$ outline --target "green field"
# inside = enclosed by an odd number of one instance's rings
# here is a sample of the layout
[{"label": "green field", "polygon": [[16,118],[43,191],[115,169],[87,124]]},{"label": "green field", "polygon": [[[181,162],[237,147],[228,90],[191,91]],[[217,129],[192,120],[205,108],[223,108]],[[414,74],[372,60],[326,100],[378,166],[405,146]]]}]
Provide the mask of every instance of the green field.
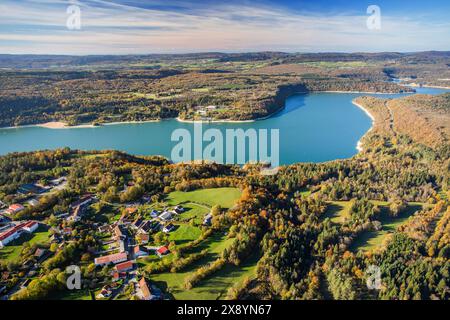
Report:
[{"label": "green field", "polygon": [[340,224],[344,223],[346,219],[348,219],[350,215],[349,212],[351,204],[351,202],[349,201],[332,201],[328,203],[328,207],[326,212],[324,216],[324,218],[329,218],[333,223]]},{"label": "green field", "polygon": [[37,245],[43,245],[48,243],[49,235],[50,237],[50,231],[46,230],[41,226],[32,234],[25,234],[8,245],[0,250],[0,260],[11,262],[16,262],[20,258],[20,254],[22,250],[24,242],[29,242],[30,245],[36,244]]},{"label": "green field", "polygon": [[149,278],[159,287],[170,293],[176,299],[201,300],[212,300],[224,298],[228,288],[241,281],[246,277],[250,277],[254,275],[257,261],[257,256],[251,257],[238,267],[230,265],[226,265],[220,270],[202,281],[190,290],[186,290],[183,286],[185,278],[194,272],[199,267],[213,261],[219,256],[222,251],[232,243],[233,239],[228,239],[223,235],[215,234],[195,248],[194,252],[199,252],[205,249],[209,252],[207,256],[191,265],[181,272],[175,273],[168,272],[154,275]]},{"label": "green field", "polygon": [[214,188],[212,189],[203,189],[187,192],[176,191],[169,194],[167,200],[170,205],[176,205],[182,203],[188,202],[192,202],[209,206],[219,205],[224,208],[230,208],[234,206],[234,205],[240,197],[241,193],[239,189],[235,188]]},{"label": "green field", "polygon": [[[383,243],[387,237],[391,234],[411,216],[417,211],[428,205],[426,204],[414,202],[409,203],[407,209],[400,213],[400,215],[394,218],[388,215],[388,207],[389,203],[384,201],[370,201],[381,209],[380,217],[380,221],[382,224],[382,230],[378,231],[367,231],[360,234],[350,247],[351,251],[370,251],[379,248]],[[326,212],[323,218],[329,218],[334,224],[343,224],[346,220],[350,218],[350,213],[351,201],[330,201]]]},{"label": "green field", "polygon": [[406,210],[402,211],[398,216],[394,218],[388,215],[386,207],[381,207],[381,217],[380,221],[382,224],[382,230],[378,231],[372,231],[364,232],[360,235],[357,238],[351,245],[350,250],[355,252],[358,251],[371,251],[380,248],[383,243],[388,236],[394,233],[397,228],[403,224],[416,212],[422,209],[426,205],[419,203],[410,203]]}]

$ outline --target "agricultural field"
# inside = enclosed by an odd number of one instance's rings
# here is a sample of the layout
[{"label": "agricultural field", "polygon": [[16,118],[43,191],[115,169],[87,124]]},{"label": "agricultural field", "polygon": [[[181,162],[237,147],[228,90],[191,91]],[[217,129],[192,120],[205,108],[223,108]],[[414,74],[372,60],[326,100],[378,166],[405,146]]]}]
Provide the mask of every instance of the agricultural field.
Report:
[{"label": "agricultural field", "polygon": [[191,254],[198,253],[206,249],[209,253],[203,258],[189,266],[184,270],[180,272],[174,273],[167,272],[150,276],[150,280],[154,282],[159,287],[163,289],[176,299],[202,300],[207,299],[215,300],[223,298],[229,288],[235,284],[241,281],[246,277],[252,277],[255,271],[257,261],[256,256],[248,259],[239,267],[227,264],[221,269],[209,277],[203,280],[192,289],[186,290],[183,286],[185,279],[196,271],[200,267],[217,259],[222,251],[230,245],[234,239],[228,238],[222,234],[214,234],[209,238],[192,250]]},{"label": "agricultural field", "polygon": [[174,205],[181,204],[187,202],[191,202],[195,203],[202,204],[209,206],[219,205],[223,208],[229,208],[233,207],[239,198],[241,193],[239,189],[235,188],[216,188],[212,189],[204,189],[187,192],[176,191],[169,194],[167,201],[170,205]]}]

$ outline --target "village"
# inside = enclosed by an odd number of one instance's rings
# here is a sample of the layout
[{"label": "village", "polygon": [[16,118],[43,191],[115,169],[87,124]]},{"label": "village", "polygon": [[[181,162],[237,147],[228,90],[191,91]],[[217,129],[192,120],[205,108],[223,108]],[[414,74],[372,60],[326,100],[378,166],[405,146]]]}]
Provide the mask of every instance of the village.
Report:
[{"label": "village", "polygon": [[[69,205],[69,210],[54,216],[51,221],[13,220],[12,217],[31,206],[39,205],[39,198],[55,189],[64,190],[67,180],[63,177],[52,181],[48,187],[37,184],[22,185],[16,192],[24,197],[22,203],[13,203],[8,206],[2,202],[3,208],[0,212],[0,250],[17,246],[22,257],[25,245],[33,248],[26,259],[22,259],[20,265],[11,264],[11,272],[4,272],[0,284],[0,299],[7,299],[28,285],[32,279],[39,276],[39,272],[48,260],[62,252],[66,247],[80,238],[79,233],[86,228],[94,232],[98,247],[89,249],[82,257],[88,256],[89,260],[82,263],[93,265],[105,275],[94,290],[89,292],[91,298],[99,300],[106,299],[117,299],[126,295],[127,299],[150,300],[158,300],[167,298],[163,291],[145,277],[141,267],[148,265],[145,259],[162,259],[171,254],[170,243],[171,235],[181,228],[184,233],[186,228],[196,230],[192,225],[194,217],[200,227],[207,228],[211,226],[213,215],[206,205],[192,204],[187,208],[180,204],[160,207],[151,203],[150,197],[144,196],[137,202],[121,204],[106,204],[115,208],[116,214],[110,219],[99,221],[91,214],[94,206],[106,206],[95,194],[84,194]],[[5,285],[16,270],[20,271],[15,275],[16,283],[13,287]],[[34,238],[42,238],[40,243],[33,243]],[[163,238],[155,244],[154,236]]]}]

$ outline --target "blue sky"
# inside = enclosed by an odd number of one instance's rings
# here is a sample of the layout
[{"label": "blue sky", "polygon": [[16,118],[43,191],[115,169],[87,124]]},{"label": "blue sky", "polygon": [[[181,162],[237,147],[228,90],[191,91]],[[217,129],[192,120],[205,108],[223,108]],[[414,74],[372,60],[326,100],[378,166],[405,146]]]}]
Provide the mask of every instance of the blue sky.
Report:
[{"label": "blue sky", "polygon": [[[450,50],[450,1],[438,0],[421,1],[415,0],[404,1],[396,0],[335,0],[331,1],[281,0],[226,1],[210,0],[152,0],[148,1],[126,0],[0,0],[0,53],[67,54],[133,54],[219,51],[228,52],[259,51],[265,50],[295,52],[356,52]],[[69,30],[66,25],[69,15],[66,10],[71,4],[80,7],[81,26],[79,30]],[[366,9],[370,5],[376,5],[381,9],[380,29],[369,29],[366,23],[369,16]]]}]

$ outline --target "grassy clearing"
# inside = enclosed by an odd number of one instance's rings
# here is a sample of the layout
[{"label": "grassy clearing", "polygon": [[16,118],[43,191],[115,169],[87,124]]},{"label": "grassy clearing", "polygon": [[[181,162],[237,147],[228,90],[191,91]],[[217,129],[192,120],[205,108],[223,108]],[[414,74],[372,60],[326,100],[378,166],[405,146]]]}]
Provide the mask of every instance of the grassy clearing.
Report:
[{"label": "grassy clearing", "polygon": [[[233,239],[228,239],[223,235],[219,234],[215,234],[193,249],[192,253],[197,253],[205,249],[209,250],[207,256],[191,265],[181,272],[173,273],[168,272],[154,275],[150,277],[150,280],[154,281],[159,287],[169,292],[177,299],[192,299],[196,300],[205,299],[217,299],[217,294],[213,291],[219,289],[210,287],[203,283],[207,283],[207,279],[196,287],[190,290],[186,290],[183,286],[185,278],[201,266],[213,261],[218,258],[221,252],[232,243]],[[212,278],[216,279],[216,274]]]},{"label": "grassy clearing", "polygon": [[[381,211],[379,220],[382,224],[382,230],[378,231],[368,231],[363,233],[355,240],[350,248],[351,251],[370,251],[379,248],[391,234],[393,234],[397,228],[408,220],[408,218],[416,212],[431,205],[427,204],[414,202],[409,203],[407,209],[400,213],[400,215],[394,218],[388,215],[388,207],[389,203],[385,201],[370,201],[379,207]],[[346,220],[350,218],[350,213],[351,201],[331,201],[323,218],[329,218],[334,223],[339,224],[343,224]]]},{"label": "grassy clearing", "polygon": [[25,242],[29,242],[30,245],[44,245],[48,243],[50,232],[41,226],[35,233],[31,234],[25,234],[8,245],[0,250],[0,260],[10,262],[15,262],[19,260],[22,249]]},{"label": "grassy clearing", "polygon": [[327,211],[324,216],[324,218],[328,218],[334,223],[340,224],[344,223],[347,218],[348,220],[350,216],[350,212],[351,202],[349,201],[330,201],[329,204]]},{"label": "grassy clearing", "polygon": [[201,233],[201,231],[198,227],[189,225],[190,224],[182,224],[176,227],[178,228],[175,231],[171,233],[169,237],[170,241],[174,241],[177,245],[190,242],[195,240],[200,237]]},{"label": "grassy clearing", "polygon": [[167,200],[170,205],[174,205],[187,202],[192,202],[209,206],[219,205],[224,208],[231,208],[237,201],[240,197],[241,193],[239,189],[235,188],[215,188],[213,189],[203,189],[187,192],[176,191],[169,194]]},{"label": "grassy clearing", "polygon": [[184,203],[183,206],[185,210],[184,212],[179,215],[179,219],[183,221],[188,221],[192,219],[194,219],[195,224],[201,224],[203,221],[204,216],[211,210],[207,207],[193,203]]},{"label": "grassy clearing", "polygon": [[382,230],[378,231],[370,231],[362,233],[353,243],[350,248],[351,251],[371,251],[380,248],[387,238],[394,233],[397,228],[403,224],[416,212],[422,209],[427,204],[415,203],[410,203],[407,208],[396,217],[395,218],[388,215],[388,211],[387,207],[381,207],[381,216],[380,220],[382,224]]},{"label": "grassy clearing", "polygon": [[155,284],[173,295],[175,299],[196,300],[208,300],[223,299],[228,289],[245,278],[255,276],[256,266],[259,257],[256,253],[248,259],[240,266],[226,265],[220,270],[202,281],[195,287],[190,290],[186,290],[183,286],[185,278],[194,272],[199,267],[216,259],[224,249],[230,245],[233,239],[227,239],[222,235],[215,234],[199,246],[195,248],[194,252],[200,252],[201,250],[208,249],[209,254],[204,258],[190,266],[182,272],[174,273],[167,272],[151,276],[150,278]]}]

